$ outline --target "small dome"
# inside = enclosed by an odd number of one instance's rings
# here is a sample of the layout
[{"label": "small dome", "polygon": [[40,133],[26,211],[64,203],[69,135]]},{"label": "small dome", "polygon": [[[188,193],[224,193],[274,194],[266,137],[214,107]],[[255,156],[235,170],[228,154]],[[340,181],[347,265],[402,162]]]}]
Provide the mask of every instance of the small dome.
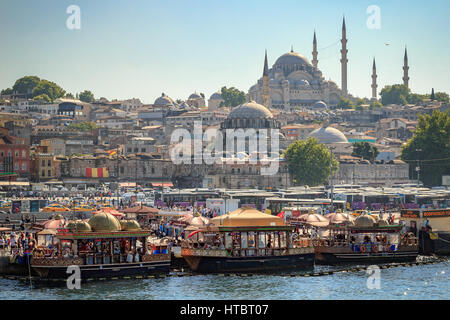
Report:
[{"label": "small dome", "polygon": [[69,221],[65,227],[71,230],[71,232],[90,232],[92,231],[91,227],[88,222],[81,220],[71,220],[73,221]]},{"label": "small dome", "polygon": [[223,100],[223,99],[220,92],[216,92],[214,93],[210,96],[210,100]]},{"label": "small dome", "polygon": [[228,116],[228,119],[260,119],[273,118],[273,114],[264,106],[252,101],[245,103],[234,108],[232,110]]},{"label": "small dome", "polygon": [[372,216],[368,215],[362,215],[355,219],[355,226],[360,227],[373,227],[375,220]]},{"label": "small dome", "polygon": [[129,231],[140,230],[141,228],[139,224],[136,220],[131,220],[131,219],[129,220],[122,220],[120,221],[121,229],[124,231]]},{"label": "small dome", "polygon": [[121,226],[119,220],[111,214],[103,211],[97,213],[92,217],[90,218],[88,222],[93,231],[97,232],[100,231],[119,231],[121,230]]},{"label": "small dome", "polygon": [[162,94],[162,96],[156,99],[154,103],[155,106],[172,106],[174,105],[174,101],[169,97],[164,94]]},{"label": "small dome", "polygon": [[190,95],[188,99],[190,100],[193,99],[191,100],[199,99],[203,99],[203,98],[200,94],[194,93]]},{"label": "small dome", "polygon": [[327,106],[325,102],[321,101],[317,101],[316,103],[315,101],[314,108],[327,109]]},{"label": "small dome", "polygon": [[317,129],[310,133],[309,136],[318,139],[319,143],[327,144],[340,143],[348,143],[347,139],[343,133],[337,129],[330,127],[323,127],[318,129]]}]

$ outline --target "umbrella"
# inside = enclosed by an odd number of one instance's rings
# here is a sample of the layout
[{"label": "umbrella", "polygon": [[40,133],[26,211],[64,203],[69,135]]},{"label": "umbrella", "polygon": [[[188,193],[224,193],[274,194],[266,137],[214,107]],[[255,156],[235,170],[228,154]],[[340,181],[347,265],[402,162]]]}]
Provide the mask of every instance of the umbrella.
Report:
[{"label": "umbrella", "polygon": [[281,212],[278,214],[277,215],[278,217],[283,218],[284,218],[284,212],[285,211]]},{"label": "umbrella", "polygon": [[127,208],[121,211],[121,212],[126,213],[145,214],[154,214],[159,212],[160,211],[159,209],[140,205],[142,206],[136,206]]},{"label": "umbrella", "polygon": [[198,230],[191,232],[188,236],[187,238],[189,238],[196,234],[200,232],[202,230]]},{"label": "umbrella", "polygon": [[197,226],[207,226],[205,225],[209,224],[209,219],[205,217],[199,216],[198,217],[194,217],[190,222],[190,225]]}]

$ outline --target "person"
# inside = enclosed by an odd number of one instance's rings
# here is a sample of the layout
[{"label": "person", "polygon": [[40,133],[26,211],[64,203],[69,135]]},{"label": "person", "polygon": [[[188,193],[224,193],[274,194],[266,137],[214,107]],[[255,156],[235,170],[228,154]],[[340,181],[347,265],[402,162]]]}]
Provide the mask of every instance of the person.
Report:
[{"label": "person", "polygon": [[16,247],[16,243],[15,232],[11,232],[10,237],[10,250],[11,254],[14,248],[15,251]]},{"label": "person", "polygon": [[425,225],[425,226],[427,230],[427,231],[431,231],[432,229],[429,223],[429,221],[427,218]]}]

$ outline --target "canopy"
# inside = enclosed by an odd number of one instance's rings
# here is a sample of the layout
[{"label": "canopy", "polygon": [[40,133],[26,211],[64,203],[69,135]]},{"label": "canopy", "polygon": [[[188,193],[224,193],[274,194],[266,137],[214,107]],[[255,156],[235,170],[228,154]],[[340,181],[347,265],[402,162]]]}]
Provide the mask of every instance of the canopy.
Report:
[{"label": "canopy", "polygon": [[339,213],[332,213],[328,215],[325,217],[331,222],[329,223],[336,224],[347,222],[351,222],[352,220],[349,214]]},{"label": "canopy", "polygon": [[154,214],[159,212],[159,209],[140,205],[142,206],[136,206],[127,208],[123,210],[121,210],[121,212],[126,213],[146,214]]},{"label": "canopy", "polygon": [[101,210],[93,212],[94,215],[101,212],[106,212],[112,215],[118,217],[122,217],[126,215],[112,208],[102,208]]},{"label": "canopy", "polygon": [[286,226],[286,225],[283,219],[279,217],[266,214],[253,208],[245,207],[236,210],[228,214],[216,217],[209,221],[215,226],[226,226],[230,227],[251,226]]},{"label": "canopy", "polygon": [[64,228],[65,222],[65,220],[63,219],[52,219],[41,223],[40,225],[45,229],[55,229]]},{"label": "canopy", "polygon": [[171,182],[151,182],[152,186],[155,187],[172,187],[173,185],[173,183]]},{"label": "canopy", "polygon": [[325,227],[329,225],[329,220],[322,215],[320,214],[316,214],[311,213],[307,214],[304,214],[299,217],[298,218],[297,220],[304,222],[304,223],[319,227]]}]

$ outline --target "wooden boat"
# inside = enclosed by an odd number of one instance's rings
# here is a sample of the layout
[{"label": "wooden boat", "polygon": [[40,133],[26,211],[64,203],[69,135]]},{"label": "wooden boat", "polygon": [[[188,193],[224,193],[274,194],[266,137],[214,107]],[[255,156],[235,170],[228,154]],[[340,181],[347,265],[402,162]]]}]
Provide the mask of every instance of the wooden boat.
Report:
[{"label": "wooden boat", "polygon": [[314,240],[316,259],[316,263],[333,265],[340,264],[374,264],[415,261],[418,254],[418,240],[413,234],[402,232],[402,225],[390,225],[384,220],[376,222],[373,216],[363,215],[357,218],[354,225],[330,225],[328,228],[328,237]]},{"label": "wooden boat", "polygon": [[196,272],[208,273],[237,272],[273,272],[287,269],[300,270],[314,270],[314,249],[311,242],[306,239],[293,239],[295,226],[288,225],[279,217],[266,214],[252,208],[240,208],[228,214],[211,219],[211,224],[190,233],[182,243],[182,255],[192,270]]},{"label": "wooden boat", "polygon": [[427,254],[450,255],[450,208],[434,209],[405,209],[401,210],[401,219],[405,224],[409,231],[416,235],[419,239],[420,253]]},{"label": "wooden boat", "polygon": [[103,278],[134,275],[144,275],[156,273],[168,273],[170,266],[170,249],[167,244],[157,243],[148,239],[152,231],[141,229],[136,220],[119,220],[107,212],[99,212],[87,222],[82,220],[72,221],[63,228],[57,230],[54,234],[50,234],[45,243],[38,243],[38,247],[34,250],[31,262],[31,266],[42,279],[67,279],[69,275],[67,271],[69,266],[79,266],[82,281],[91,278]]}]

